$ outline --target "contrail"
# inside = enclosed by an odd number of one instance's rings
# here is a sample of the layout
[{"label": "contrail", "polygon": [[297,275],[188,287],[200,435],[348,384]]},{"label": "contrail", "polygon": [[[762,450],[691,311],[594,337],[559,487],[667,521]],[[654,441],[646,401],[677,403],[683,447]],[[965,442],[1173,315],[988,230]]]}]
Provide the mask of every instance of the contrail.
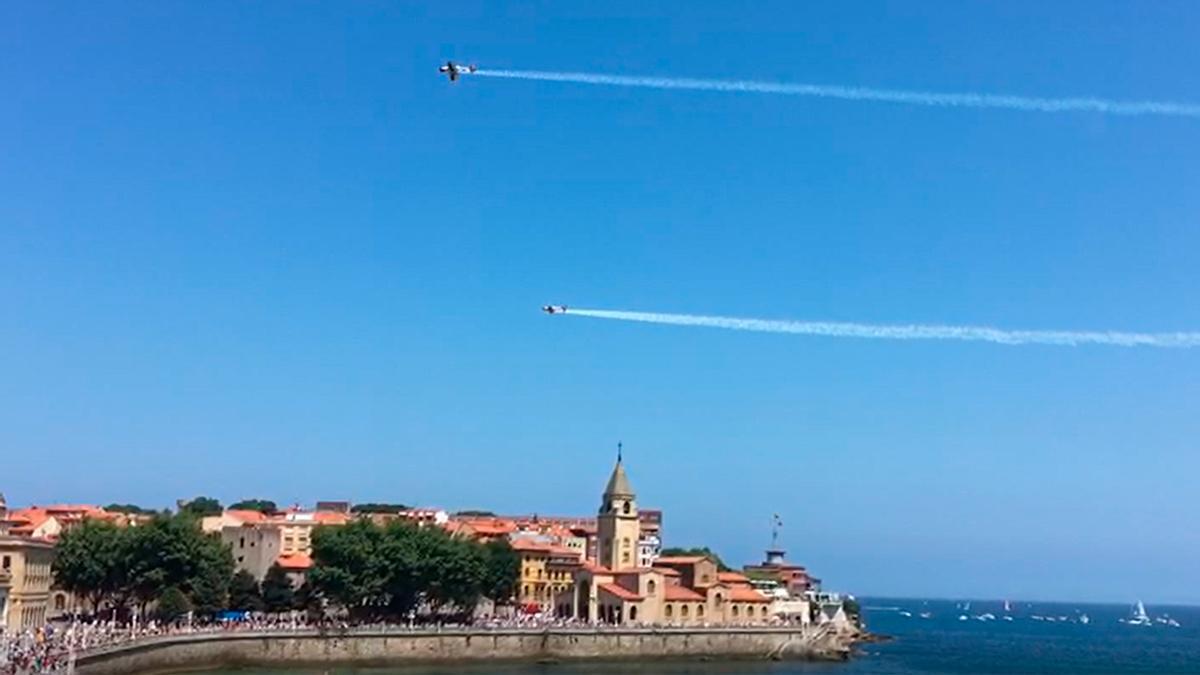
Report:
[{"label": "contrail", "polygon": [[880,325],[844,322],[824,322],[773,320],[627,311],[569,308],[564,314],[616,320],[685,326],[697,326],[736,330],[820,336],[898,340],[944,340],[981,341],[1009,345],[1025,345],[1030,344],[1063,346],[1100,345],[1127,347],[1187,348],[1200,347],[1200,332],[1138,333],[1103,331],[1006,330],[991,327],[911,324],[903,325]]},{"label": "contrail", "polygon": [[1122,101],[1088,97],[1066,98],[1043,98],[981,93],[945,93],[831,85],[778,83],[755,81],[736,81],[664,77],[628,76],[574,72],[478,69],[474,75],[487,77],[641,88],[694,90],[741,93],[775,94],[944,107],[994,108],[1034,112],[1092,112],[1126,116],[1149,115],[1188,117],[1200,117],[1200,104],[1159,101]]}]

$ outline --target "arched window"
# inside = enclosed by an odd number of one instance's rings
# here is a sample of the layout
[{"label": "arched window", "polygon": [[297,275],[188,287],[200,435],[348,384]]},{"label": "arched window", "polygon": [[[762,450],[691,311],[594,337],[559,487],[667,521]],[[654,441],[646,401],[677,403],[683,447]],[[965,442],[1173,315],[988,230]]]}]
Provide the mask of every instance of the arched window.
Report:
[{"label": "arched window", "polygon": [[629,617],[631,621],[636,621],[637,619],[638,610],[637,606],[630,606]]},{"label": "arched window", "polygon": [[723,600],[723,596],[719,593],[717,593],[715,597],[716,602],[719,607],[722,604]]},{"label": "arched window", "polygon": [[697,617],[704,617],[705,613],[705,607],[703,604],[699,604],[698,606],[697,604]]},{"label": "arched window", "polygon": [[761,615],[763,619],[767,618],[768,614],[768,608],[764,605],[761,609]]},{"label": "arched window", "polygon": [[54,606],[57,611],[61,611],[65,609],[65,604],[66,600],[64,595],[59,594],[55,596]]},{"label": "arched window", "polygon": [[647,583],[647,595],[654,595],[656,592],[656,582],[653,580],[649,580]]},{"label": "arched window", "polygon": [[673,614],[673,605],[667,604],[664,611],[666,617],[671,618]]},{"label": "arched window", "polygon": [[622,562],[625,563],[629,563],[630,561],[630,554],[628,551],[624,551],[622,555]]},{"label": "arched window", "polygon": [[631,511],[631,504],[629,501],[625,501],[622,508],[624,514],[629,514]]},{"label": "arched window", "polygon": [[623,539],[622,546],[627,549],[631,547],[631,542],[629,538],[627,537]]},{"label": "arched window", "polygon": [[689,606],[685,604],[681,606],[681,617],[686,618],[689,616]]},{"label": "arched window", "polygon": [[735,604],[732,609],[732,616],[734,617],[738,617],[739,615],[739,607]]}]

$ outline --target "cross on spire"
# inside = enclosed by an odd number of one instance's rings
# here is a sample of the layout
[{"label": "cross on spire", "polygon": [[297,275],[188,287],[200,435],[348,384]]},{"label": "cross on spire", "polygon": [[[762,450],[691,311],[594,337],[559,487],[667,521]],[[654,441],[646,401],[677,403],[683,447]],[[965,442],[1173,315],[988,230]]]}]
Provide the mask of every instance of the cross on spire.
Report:
[{"label": "cross on spire", "polygon": [[623,446],[622,442],[619,441],[617,445],[617,461],[618,463],[622,462]]}]

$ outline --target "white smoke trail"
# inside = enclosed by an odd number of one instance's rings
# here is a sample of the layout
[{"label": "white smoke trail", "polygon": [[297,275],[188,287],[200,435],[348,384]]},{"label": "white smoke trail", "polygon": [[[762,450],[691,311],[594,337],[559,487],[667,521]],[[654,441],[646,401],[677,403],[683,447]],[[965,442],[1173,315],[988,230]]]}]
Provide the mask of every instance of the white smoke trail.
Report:
[{"label": "white smoke trail", "polygon": [[488,77],[628,87],[790,95],[943,107],[997,108],[1033,112],[1095,112],[1114,115],[1154,115],[1188,117],[1200,117],[1200,104],[1159,101],[1121,101],[1096,98],[1042,98],[980,93],[944,93],[830,85],[776,83],[756,81],[733,81],[683,78],[630,76],[569,72],[479,69],[473,75]]},{"label": "white smoke trail", "polygon": [[564,314],[606,319],[685,326],[698,326],[736,330],[821,336],[902,340],[945,340],[982,341],[1008,345],[1022,345],[1029,344],[1075,346],[1089,344],[1128,347],[1188,348],[1200,347],[1200,332],[1139,333],[1100,331],[1003,330],[990,327],[912,324],[906,325],[878,325],[842,322],[819,322],[753,319],[676,314],[570,308]]}]

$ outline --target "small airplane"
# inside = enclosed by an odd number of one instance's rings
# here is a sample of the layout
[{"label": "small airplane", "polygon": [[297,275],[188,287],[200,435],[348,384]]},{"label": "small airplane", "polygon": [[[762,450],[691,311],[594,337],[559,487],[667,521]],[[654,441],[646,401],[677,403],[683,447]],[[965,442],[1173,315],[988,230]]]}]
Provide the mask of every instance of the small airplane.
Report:
[{"label": "small airplane", "polygon": [[548,314],[566,313],[568,309],[566,305],[547,305],[542,307],[542,311]]},{"label": "small airplane", "polygon": [[446,64],[439,67],[439,72],[446,74],[451,82],[456,81],[460,75],[474,73],[478,68],[474,65],[462,65],[456,64],[452,61],[447,61]]}]

